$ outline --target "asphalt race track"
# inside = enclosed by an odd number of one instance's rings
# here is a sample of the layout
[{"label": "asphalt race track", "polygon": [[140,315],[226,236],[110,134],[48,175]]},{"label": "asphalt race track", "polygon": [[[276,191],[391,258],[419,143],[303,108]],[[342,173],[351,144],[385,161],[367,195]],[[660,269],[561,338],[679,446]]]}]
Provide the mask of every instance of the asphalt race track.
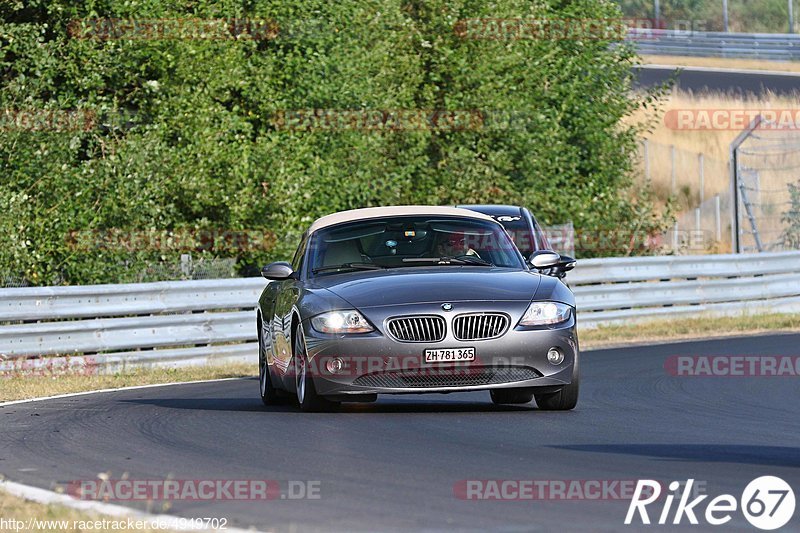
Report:
[{"label": "asphalt race track", "polygon": [[[708,91],[725,93],[738,96],[743,96],[748,94],[763,95],[769,92],[780,95],[790,95],[800,91],[800,73],[782,73],[724,70],[689,67],[679,67],[681,71],[677,78],[676,87],[685,91],[701,92]],[[677,67],[645,66],[635,70],[638,87],[648,87],[665,82],[673,75]]]},{"label": "asphalt race track", "polygon": [[[800,377],[674,377],[665,372],[665,360],[671,355],[800,355],[800,334],[786,334],[584,352],[582,361],[583,383],[581,402],[575,412],[545,413],[533,407],[494,407],[486,394],[383,397],[376,404],[351,405],[334,414],[302,414],[291,406],[267,409],[261,407],[256,378],[88,395],[0,407],[0,472],[10,480],[48,489],[107,472],[112,478],[149,479],[278,479],[285,496],[289,480],[319,481],[320,499],[252,501],[172,502],[170,513],[188,517],[227,517],[230,525],[265,530],[298,530],[384,531],[412,529],[498,531],[618,531],[643,529],[623,526],[628,501],[479,501],[456,498],[454,488],[462,480],[632,480],[650,478],[664,481],[697,479],[711,497],[726,493],[739,497],[750,480],[765,475],[780,476],[797,490],[800,486]],[[756,531],[738,511],[726,526],[659,526],[650,530]],[[800,511],[784,530],[800,530]],[[662,505],[653,503],[651,516],[657,520]],[[124,503],[138,508],[162,511],[142,503]]]}]

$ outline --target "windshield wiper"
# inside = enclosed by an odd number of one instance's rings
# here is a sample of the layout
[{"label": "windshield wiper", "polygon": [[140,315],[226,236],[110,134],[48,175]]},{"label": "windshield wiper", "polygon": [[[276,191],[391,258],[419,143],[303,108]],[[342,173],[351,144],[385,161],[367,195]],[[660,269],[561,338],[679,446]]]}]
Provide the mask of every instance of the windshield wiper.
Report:
[{"label": "windshield wiper", "polygon": [[381,270],[387,268],[376,264],[370,263],[350,262],[352,263],[346,263],[339,265],[322,267],[311,270],[314,274],[328,271],[351,270]]},{"label": "windshield wiper", "polygon": [[492,263],[476,256],[464,255],[465,256],[454,257],[404,258],[402,262],[413,262],[436,263],[442,265],[446,265],[450,264],[461,265],[490,266],[496,266]]}]

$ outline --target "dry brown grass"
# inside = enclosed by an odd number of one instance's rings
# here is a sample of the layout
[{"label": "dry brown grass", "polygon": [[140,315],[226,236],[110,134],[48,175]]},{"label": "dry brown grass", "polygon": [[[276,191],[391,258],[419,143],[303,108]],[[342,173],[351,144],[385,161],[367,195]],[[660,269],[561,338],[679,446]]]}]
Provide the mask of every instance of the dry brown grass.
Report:
[{"label": "dry brown grass", "polygon": [[173,369],[137,369],[122,373],[110,375],[89,375],[19,376],[5,378],[0,377],[0,402],[78,392],[143,385],[252,376],[257,374],[257,365],[237,364],[190,367]]},{"label": "dry brown grass", "polygon": [[628,120],[638,123],[645,122],[653,125],[653,131],[643,137],[649,141],[651,177],[652,183],[656,190],[668,196],[671,188],[671,163],[670,146],[676,146],[677,178],[678,189],[688,186],[694,195],[699,194],[699,171],[698,154],[705,153],[705,198],[727,191],[729,186],[728,164],[730,145],[739,134],[739,130],[696,131],[672,129],[665,122],[665,115],[671,110],[738,110],[797,109],[800,105],[795,98],[771,95],[760,98],[746,99],[718,94],[693,94],[677,90],[665,99],[658,110],[641,110]]},{"label": "dry brown grass", "polygon": [[[98,520],[115,521],[127,528],[127,519],[120,517],[109,517],[95,513],[87,512],[60,505],[46,505],[26,500],[0,490],[0,517],[6,520],[6,526],[10,525],[9,520],[20,521],[24,523],[19,530],[10,527],[0,528],[1,531],[33,533],[37,531],[56,531],[60,533],[81,533],[93,531],[113,529],[114,525],[108,524],[111,528],[101,529],[96,527]],[[162,530],[147,527],[135,530],[144,533],[154,533]],[[63,524],[41,523],[45,521],[51,521],[66,522]],[[28,523],[32,526],[29,530]]]},{"label": "dry brown grass", "polygon": [[750,59],[689,57],[660,55],[643,55],[641,57],[644,64],[670,65],[692,67],[723,68],[728,69],[751,70],[759,70],[783,72],[796,72],[800,73],[800,62],[791,62],[773,61]]},{"label": "dry brown grass", "polygon": [[[665,118],[670,111],[687,110],[722,110],[733,111],[794,110],[800,109],[800,103],[794,98],[769,94],[759,97],[744,98],[721,94],[696,94],[680,91],[673,91],[655,109],[641,110],[628,119],[631,123],[650,124],[650,131],[642,136],[647,140],[650,165],[651,186],[661,206],[665,205],[670,197],[674,198],[676,211],[679,217],[684,213],[693,221],[691,210],[699,206],[702,199],[708,201],[718,194],[724,199],[730,196],[730,173],[729,169],[730,145],[742,131],[737,129],[711,130],[698,130],[678,129]],[[786,160],[778,158],[773,161],[764,160],[762,169],[766,179],[783,179],[787,175],[780,165],[787,165]],[[725,252],[730,251],[729,212],[723,212],[722,242],[717,244],[715,250]],[[699,156],[704,153],[705,180],[701,195]],[[645,182],[644,164],[641,160],[637,173],[641,184]],[[675,188],[672,183],[672,149],[673,145],[675,149]],[[713,227],[713,221],[705,221],[705,217],[714,215],[709,208],[704,215],[704,228]],[[795,137],[800,143],[800,132],[792,130],[780,134]],[[770,186],[781,187],[785,185],[772,182]],[[640,150],[643,160],[644,148]]]},{"label": "dry brown grass", "polygon": [[705,317],[701,319],[691,318],[672,320],[662,320],[633,324],[611,325],[580,331],[580,342],[582,348],[588,349],[629,344],[664,342],[715,337],[760,334],[770,332],[800,332],[800,314],[768,314],[730,317]]}]

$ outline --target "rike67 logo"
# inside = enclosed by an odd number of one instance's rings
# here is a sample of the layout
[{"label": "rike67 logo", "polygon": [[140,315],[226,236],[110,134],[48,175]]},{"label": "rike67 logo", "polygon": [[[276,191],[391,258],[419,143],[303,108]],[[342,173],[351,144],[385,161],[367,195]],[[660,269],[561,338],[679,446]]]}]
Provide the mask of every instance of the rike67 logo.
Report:
[{"label": "rike67 logo", "polygon": [[[656,523],[660,525],[668,524],[679,525],[684,518],[692,525],[699,524],[698,515],[711,525],[718,526],[728,523],[739,508],[750,524],[761,530],[775,530],[787,524],[793,518],[796,502],[794,493],[790,485],[780,478],[772,476],[762,476],[750,482],[744,490],[739,501],[734,495],[722,494],[705,503],[705,511],[701,513],[702,505],[709,495],[699,495],[690,501],[694,479],[690,479],[684,484],[674,480],[669,485],[669,492],[663,500],[663,506]],[[639,480],[637,484],[624,524],[631,525],[637,515],[642,524],[651,525],[651,520],[647,507],[657,501],[661,504],[662,486],[657,480]],[[672,509],[676,498],[678,502],[673,513]],[[677,492],[684,486],[682,493]]]}]

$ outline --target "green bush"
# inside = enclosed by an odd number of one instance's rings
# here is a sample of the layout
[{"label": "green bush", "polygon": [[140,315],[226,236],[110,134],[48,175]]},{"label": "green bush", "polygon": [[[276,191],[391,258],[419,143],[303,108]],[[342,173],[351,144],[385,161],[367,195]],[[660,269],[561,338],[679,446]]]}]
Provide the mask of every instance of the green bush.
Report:
[{"label": "green bush", "polygon": [[[626,46],[610,47],[607,39],[468,40],[454,30],[461,19],[487,17],[619,18],[618,8],[605,0],[511,0],[490,4],[466,0],[276,0],[259,2],[136,0],[25,0],[0,5],[0,110],[82,110],[96,117],[88,129],[68,131],[6,127],[0,134],[0,229],[6,237],[0,251],[0,272],[22,276],[34,284],[118,282],[141,280],[140,273],[153,263],[177,261],[181,251],[192,251],[196,258],[236,257],[241,270],[291,255],[298,235],[316,217],[339,210],[376,205],[505,202],[528,205],[545,224],[573,220],[578,231],[655,232],[664,222],[653,214],[649,200],[630,188],[637,129],[622,121],[645,101],[629,92],[635,55]],[[408,131],[296,130],[280,127],[280,111],[307,110],[471,110],[511,115],[513,127],[446,128]],[[269,19],[278,25],[275,39],[79,39],[88,19],[203,19],[218,18]],[[263,232],[265,245],[242,249],[211,246],[104,238],[111,234],[205,235],[223,231]]]},{"label": "green bush", "polygon": [[800,180],[796,184],[788,184],[790,196],[789,208],[782,214],[781,221],[786,225],[781,238],[783,246],[787,249],[800,249]]}]

